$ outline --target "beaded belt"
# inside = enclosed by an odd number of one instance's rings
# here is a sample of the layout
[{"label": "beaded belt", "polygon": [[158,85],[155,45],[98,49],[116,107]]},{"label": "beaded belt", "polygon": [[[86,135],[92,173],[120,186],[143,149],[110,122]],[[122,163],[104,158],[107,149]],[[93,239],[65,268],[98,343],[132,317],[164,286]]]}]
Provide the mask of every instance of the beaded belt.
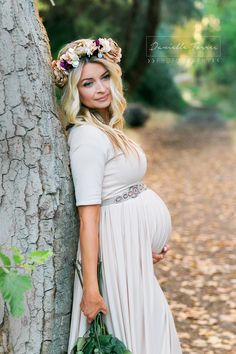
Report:
[{"label": "beaded belt", "polygon": [[127,200],[131,198],[135,198],[143,191],[147,189],[147,186],[143,183],[138,183],[127,188],[127,190],[120,195],[103,200],[101,204],[103,206],[111,204],[116,204]]}]

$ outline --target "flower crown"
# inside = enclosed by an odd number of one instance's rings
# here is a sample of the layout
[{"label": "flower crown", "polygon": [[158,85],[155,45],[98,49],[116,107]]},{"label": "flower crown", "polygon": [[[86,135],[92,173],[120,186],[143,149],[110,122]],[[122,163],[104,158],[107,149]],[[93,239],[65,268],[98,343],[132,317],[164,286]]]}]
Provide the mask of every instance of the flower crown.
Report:
[{"label": "flower crown", "polygon": [[115,63],[119,63],[122,56],[121,53],[121,49],[116,42],[109,38],[99,38],[95,40],[87,39],[81,39],[73,42],[69,48],[61,56],[59,51],[59,57],[55,60],[52,61],[52,66],[54,75],[55,83],[58,87],[63,87],[67,83],[69,74],[72,69],[78,67],[80,62],[80,58],[87,57],[95,56],[99,58],[103,58],[107,60]]}]

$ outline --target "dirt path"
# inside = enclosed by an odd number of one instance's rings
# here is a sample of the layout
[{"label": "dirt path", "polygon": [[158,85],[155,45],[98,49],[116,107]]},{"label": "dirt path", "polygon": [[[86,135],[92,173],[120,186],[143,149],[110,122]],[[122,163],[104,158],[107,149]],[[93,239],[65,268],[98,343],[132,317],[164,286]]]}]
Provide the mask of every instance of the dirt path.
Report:
[{"label": "dirt path", "polygon": [[151,119],[145,127],[132,131],[137,135],[147,155],[148,161],[148,172],[144,181],[161,196],[168,206],[172,216],[173,230],[170,244],[172,248],[165,260],[155,266],[156,274],[167,297],[175,318],[176,324],[184,353],[231,354],[236,353],[236,211],[236,125],[230,127],[222,123],[216,113],[203,110],[191,110],[178,125],[171,114],[159,114]]}]

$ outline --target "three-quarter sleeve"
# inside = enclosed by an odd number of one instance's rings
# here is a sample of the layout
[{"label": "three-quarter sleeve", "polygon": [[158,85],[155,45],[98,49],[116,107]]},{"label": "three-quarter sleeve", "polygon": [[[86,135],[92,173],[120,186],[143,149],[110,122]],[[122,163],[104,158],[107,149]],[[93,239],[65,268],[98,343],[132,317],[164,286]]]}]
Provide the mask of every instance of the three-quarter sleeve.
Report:
[{"label": "three-quarter sleeve", "polygon": [[97,128],[90,125],[85,125],[78,127],[74,127],[71,132],[68,141],[70,148],[70,163],[73,181],[75,192],[76,206],[83,205],[101,204],[102,196],[102,189],[105,166],[108,155],[108,146],[105,134]]}]

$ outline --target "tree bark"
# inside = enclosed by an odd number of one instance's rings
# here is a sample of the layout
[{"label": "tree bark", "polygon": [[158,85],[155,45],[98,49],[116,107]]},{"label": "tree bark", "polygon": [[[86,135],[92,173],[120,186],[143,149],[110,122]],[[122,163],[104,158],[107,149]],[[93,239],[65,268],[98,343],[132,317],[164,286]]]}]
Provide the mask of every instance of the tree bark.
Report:
[{"label": "tree bark", "polygon": [[50,66],[51,58],[47,34],[38,16],[37,5],[33,0],[0,0],[0,183],[0,242],[3,246],[18,246],[25,254],[36,249],[51,249],[54,253],[53,257],[44,265],[37,268],[32,274],[33,290],[27,293],[24,316],[19,319],[12,318],[1,300],[0,307],[0,352],[20,354],[59,354],[67,352],[74,274],[73,260],[76,256],[78,240],[78,220],[74,197],[74,192],[69,165],[68,151],[64,131],[58,117]]}]

